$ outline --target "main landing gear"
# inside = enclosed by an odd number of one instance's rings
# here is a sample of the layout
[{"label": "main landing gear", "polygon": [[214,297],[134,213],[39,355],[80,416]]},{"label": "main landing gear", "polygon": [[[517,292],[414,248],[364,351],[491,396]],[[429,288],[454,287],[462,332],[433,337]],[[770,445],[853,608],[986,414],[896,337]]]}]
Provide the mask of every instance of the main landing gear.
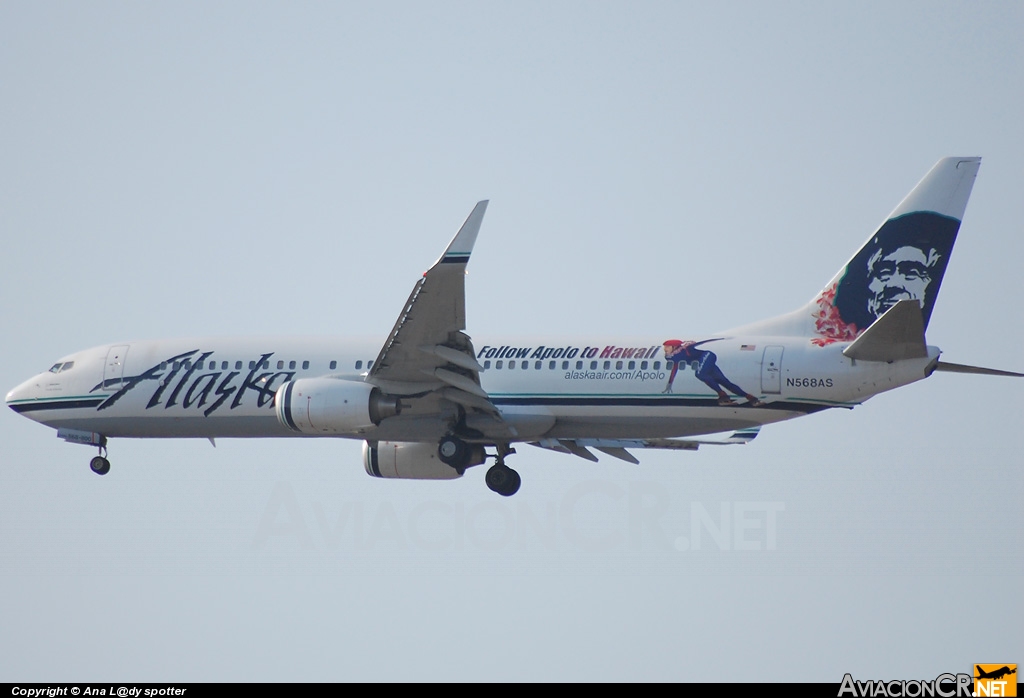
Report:
[{"label": "main landing gear", "polygon": [[487,470],[485,481],[489,489],[504,497],[509,497],[518,492],[521,485],[521,478],[517,471],[504,464],[505,456],[516,452],[506,444],[497,444],[496,463]]},{"label": "main landing gear", "polygon": [[99,454],[91,459],[90,464],[90,469],[95,473],[99,475],[104,475],[108,473],[110,469],[110,462],[106,457],[107,453],[106,444],[106,439],[104,436],[99,447]]},{"label": "main landing gear", "polygon": [[467,467],[483,463],[486,457],[495,457],[496,463],[486,472],[485,481],[489,489],[502,496],[508,497],[514,495],[521,486],[521,477],[516,471],[505,465],[504,458],[516,451],[505,444],[498,444],[496,456],[486,456],[481,445],[469,444],[454,435],[447,435],[440,440],[438,447],[438,456],[441,461],[457,470],[461,476]]}]

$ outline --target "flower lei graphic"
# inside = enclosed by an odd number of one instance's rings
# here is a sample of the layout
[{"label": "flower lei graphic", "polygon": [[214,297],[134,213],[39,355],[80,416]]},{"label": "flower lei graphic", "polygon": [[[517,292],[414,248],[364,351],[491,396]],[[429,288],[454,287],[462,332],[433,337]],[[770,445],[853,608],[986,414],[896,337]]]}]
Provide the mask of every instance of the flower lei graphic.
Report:
[{"label": "flower lei graphic", "polygon": [[811,339],[812,344],[821,347],[840,341],[850,341],[856,338],[859,332],[855,323],[845,323],[842,319],[838,309],[834,304],[838,283],[837,282],[830,287],[824,290],[816,301],[818,308],[812,315],[815,321],[816,332],[823,337]]}]

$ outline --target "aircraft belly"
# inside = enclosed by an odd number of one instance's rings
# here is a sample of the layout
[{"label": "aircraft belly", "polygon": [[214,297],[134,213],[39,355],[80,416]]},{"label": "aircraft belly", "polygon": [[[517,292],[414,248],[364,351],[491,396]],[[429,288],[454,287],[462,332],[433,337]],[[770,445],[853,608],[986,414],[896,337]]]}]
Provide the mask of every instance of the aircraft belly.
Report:
[{"label": "aircraft belly", "polygon": [[275,416],[226,416],[211,418],[201,416],[175,417],[162,416],[158,418],[121,416],[99,417],[93,413],[87,416],[78,417],[68,416],[53,421],[48,426],[94,432],[110,438],[250,438],[300,436],[279,423]]}]

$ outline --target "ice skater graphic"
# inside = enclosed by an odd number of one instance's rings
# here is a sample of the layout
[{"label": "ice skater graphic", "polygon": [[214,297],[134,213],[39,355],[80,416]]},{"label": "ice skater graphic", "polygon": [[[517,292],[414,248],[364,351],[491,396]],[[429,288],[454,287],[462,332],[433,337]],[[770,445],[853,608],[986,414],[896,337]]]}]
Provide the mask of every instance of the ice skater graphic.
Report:
[{"label": "ice skater graphic", "polygon": [[750,406],[758,407],[764,404],[754,396],[730,381],[718,366],[716,354],[709,350],[697,349],[701,345],[721,338],[698,342],[673,339],[667,340],[662,344],[667,363],[673,364],[668,383],[663,393],[671,393],[674,380],[681,364],[696,362],[696,377],[718,394],[718,405],[736,405],[725,391],[724,388],[745,399]]}]

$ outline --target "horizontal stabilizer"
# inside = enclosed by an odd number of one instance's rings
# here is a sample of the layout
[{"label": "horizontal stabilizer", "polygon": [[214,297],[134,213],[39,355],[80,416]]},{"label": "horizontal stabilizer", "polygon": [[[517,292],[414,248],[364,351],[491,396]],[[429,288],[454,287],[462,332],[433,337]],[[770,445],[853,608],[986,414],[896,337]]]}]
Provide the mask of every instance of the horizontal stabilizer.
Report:
[{"label": "horizontal stabilizer", "polygon": [[843,351],[844,356],[855,360],[888,362],[927,357],[927,348],[925,341],[923,317],[920,304],[917,300],[900,300],[887,311]]},{"label": "horizontal stabilizer", "polygon": [[936,366],[935,370],[944,372],[974,374],[1010,377],[1024,377],[1024,373],[1020,373],[1002,370],[971,366],[939,361]]}]

